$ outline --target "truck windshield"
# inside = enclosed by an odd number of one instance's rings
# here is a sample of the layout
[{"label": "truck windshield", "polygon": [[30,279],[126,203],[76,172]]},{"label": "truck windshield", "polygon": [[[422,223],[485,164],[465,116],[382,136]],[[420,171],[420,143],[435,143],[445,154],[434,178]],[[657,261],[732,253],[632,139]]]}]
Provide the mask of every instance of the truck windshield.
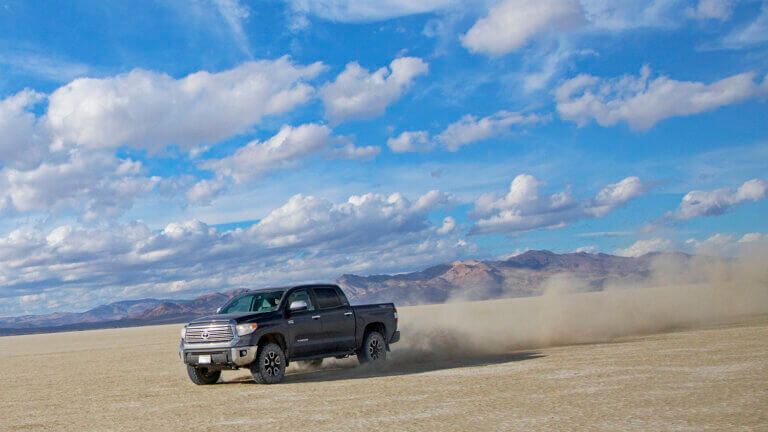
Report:
[{"label": "truck windshield", "polygon": [[264,291],[249,293],[233,299],[219,310],[219,314],[241,313],[248,312],[268,312],[277,310],[284,291],[280,290],[278,291]]}]

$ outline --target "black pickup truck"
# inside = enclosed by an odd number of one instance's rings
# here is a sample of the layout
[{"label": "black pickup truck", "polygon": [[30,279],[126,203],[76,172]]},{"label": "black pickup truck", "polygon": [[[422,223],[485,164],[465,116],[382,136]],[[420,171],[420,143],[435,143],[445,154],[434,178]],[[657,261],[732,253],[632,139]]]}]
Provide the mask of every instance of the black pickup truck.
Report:
[{"label": "black pickup truck", "polygon": [[317,364],[327,357],[341,358],[355,354],[361,363],[374,363],[384,361],[390,344],[397,342],[400,336],[397,326],[398,314],[393,303],[351,306],[342,290],[337,285],[304,285],[284,288],[273,288],[248,291],[233,298],[213,315],[193,320],[182,329],[179,353],[192,381],[199,385],[217,383],[223,369],[249,368],[257,383],[273,384],[281,380],[289,363],[293,361],[304,361]]}]

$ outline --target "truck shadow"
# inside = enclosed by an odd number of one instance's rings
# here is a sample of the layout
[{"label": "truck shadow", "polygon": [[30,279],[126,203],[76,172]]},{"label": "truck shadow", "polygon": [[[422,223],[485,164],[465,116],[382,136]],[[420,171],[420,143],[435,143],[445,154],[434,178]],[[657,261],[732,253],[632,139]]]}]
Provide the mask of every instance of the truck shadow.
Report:
[{"label": "truck shadow", "polygon": [[[287,383],[326,382],[332,381],[406,375],[468,367],[484,366],[529,360],[545,357],[543,353],[533,351],[449,359],[426,359],[422,361],[415,359],[394,358],[379,366],[365,365],[360,365],[354,357],[342,360],[326,359],[321,367],[313,370],[290,367],[282,382]],[[220,384],[242,384],[255,383],[251,380],[241,379],[237,380],[221,382]]]}]

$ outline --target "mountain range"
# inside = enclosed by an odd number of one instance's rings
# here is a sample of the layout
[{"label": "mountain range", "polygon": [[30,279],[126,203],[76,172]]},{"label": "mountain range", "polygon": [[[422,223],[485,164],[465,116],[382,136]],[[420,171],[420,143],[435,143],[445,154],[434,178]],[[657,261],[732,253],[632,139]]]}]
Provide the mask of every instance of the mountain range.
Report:
[{"label": "mountain range", "polygon": [[[401,305],[445,302],[451,300],[482,300],[495,298],[535,296],[543,294],[548,279],[559,274],[567,274],[577,279],[580,290],[599,291],[609,282],[625,282],[640,279],[649,274],[651,263],[658,253],[648,254],[638,257],[622,257],[605,254],[575,253],[558,254],[544,250],[526,252],[504,260],[478,261],[473,260],[444,263],[416,272],[391,275],[359,276],[345,273],[335,281],[345,292],[352,304],[391,302]],[[48,332],[185,322],[193,317],[212,313],[230,299],[246,290],[237,289],[200,296],[192,300],[169,300],[147,299],[116,302],[79,313],[59,313],[0,318],[0,335]],[[689,256],[674,253],[682,257]]]},{"label": "mountain range", "polygon": [[41,315],[29,315],[13,317],[0,317],[0,335],[37,333],[104,328],[122,327],[181,322],[193,317],[212,313],[230,299],[247,290],[243,289],[237,289],[203,295],[191,300],[170,300],[146,299],[116,302],[79,313],[66,312]]},{"label": "mountain range", "polygon": [[[439,303],[451,300],[482,300],[505,297],[523,297],[542,295],[545,288],[545,281],[556,274],[567,274],[580,281],[579,290],[599,291],[609,282],[621,283],[641,279],[649,275],[651,262],[661,253],[652,253],[637,257],[623,257],[606,254],[574,253],[558,254],[544,250],[533,250],[504,260],[492,261],[458,261],[437,265],[418,272],[393,275],[377,275],[364,277],[348,274],[341,276],[336,282],[342,287],[352,303],[365,303],[395,301],[399,304]],[[681,253],[664,253],[685,258],[689,256]]]}]

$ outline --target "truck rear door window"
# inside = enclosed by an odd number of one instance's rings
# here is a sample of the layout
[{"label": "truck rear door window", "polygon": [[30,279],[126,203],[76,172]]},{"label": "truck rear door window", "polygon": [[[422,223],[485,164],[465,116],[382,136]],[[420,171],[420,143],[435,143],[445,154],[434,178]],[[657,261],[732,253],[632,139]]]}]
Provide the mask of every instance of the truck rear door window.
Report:
[{"label": "truck rear door window", "polygon": [[314,288],[315,296],[317,300],[319,309],[323,309],[339,307],[342,303],[338,295],[334,289],[330,288]]}]

